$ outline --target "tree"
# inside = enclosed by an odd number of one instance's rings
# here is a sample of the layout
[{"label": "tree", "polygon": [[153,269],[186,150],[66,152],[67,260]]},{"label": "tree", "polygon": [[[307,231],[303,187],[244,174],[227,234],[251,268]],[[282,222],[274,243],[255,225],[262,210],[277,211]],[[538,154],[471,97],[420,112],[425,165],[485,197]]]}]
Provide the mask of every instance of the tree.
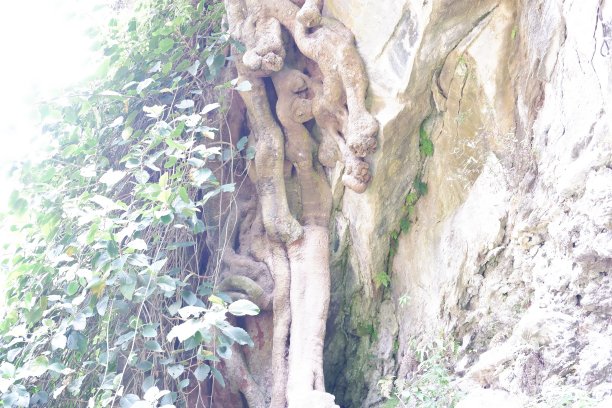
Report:
[{"label": "tree", "polygon": [[[273,358],[274,376],[271,407],[285,407],[285,394],[290,407],[314,403],[318,406],[333,406],[333,398],[324,393],[322,354],[330,286],[328,250],[329,243],[328,228],[332,202],[331,193],[322,166],[333,167],[339,158],[338,149],[346,166],[343,181],[348,187],[362,193],[369,178],[367,164],[361,159],[375,148],[376,121],[366,110],[364,103],[367,81],[362,61],[355,48],[352,34],[336,20],[320,17],[321,1],[297,2],[301,7],[288,1],[226,1],[231,37],[247,46],[236,58],[239,75],[251,84],[251,89],[240,93],[246,106],[252,139],[257,151],[252,171],[260,202],[265,236],[250,239],[268,241],[265,250],[258,258],[266,263],[275,281],[273,296],[274,314]],[[290,162],[294,170],[298,201],[290,211],[285,185],[285,161]],[[270,98],[263,80],[270,76],[276,95],[276,120],[270,109]],[[310,134],[305,123],[314,118],[321,131],[319,147]],[[250,406],[260,406],[259,402],[246,396]],[[284,361],[288,342],[288,359]],[[283,33],[289,33],[290,38],[283,38]]]}]

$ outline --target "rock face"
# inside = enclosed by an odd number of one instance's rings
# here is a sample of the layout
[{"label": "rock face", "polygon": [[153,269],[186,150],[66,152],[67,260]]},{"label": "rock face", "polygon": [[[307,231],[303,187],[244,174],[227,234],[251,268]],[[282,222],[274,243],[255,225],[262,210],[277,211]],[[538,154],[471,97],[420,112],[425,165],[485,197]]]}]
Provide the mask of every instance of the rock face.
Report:
[{"label": "rock face", "polygon": [[[375,384],[385,376],[404,378],[414,371],[415,346],[437,341],[460,344],[453,375],[467,396],[462,406],[488,406],[505,392],[505,406],[559,406],[561,398],[604,400],[612,394],[612,0],[519,0],[515,1],[469,0],[326,0],[324,12],[342,21],[354,34],[370,78],[369,102],[381,126],[378,151],[370,160],[373,176],[370,188],[362,195],[345,190],[336,181],[334,227],[332,242],[332,300],[326,349],[326,382],[343,407],[379,406],[383,400]],[[414,188],[415,178],[427,183],[427,192],[414,205],[411,228],[399,232],[406,197]],[[423,150],[423,135],[434,143],[433,156]],[[381,284],[380,273],[391,277],[388,286]]]}]

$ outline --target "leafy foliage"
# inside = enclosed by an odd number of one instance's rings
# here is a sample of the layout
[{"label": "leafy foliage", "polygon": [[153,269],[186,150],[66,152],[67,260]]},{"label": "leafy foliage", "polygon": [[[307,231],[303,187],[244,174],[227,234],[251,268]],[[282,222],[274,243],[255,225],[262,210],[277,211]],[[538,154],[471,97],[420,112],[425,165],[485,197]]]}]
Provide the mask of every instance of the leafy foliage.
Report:
[{"label": "leafy foliage", "polygon": [[391,279],[389,275],[385,272],[378,272],[374,277],[374,281],[377,288],[381,287],[382,286],[386,288],[390,285]]},{"label": "leafy foliage", "polygon": [[390,235],[390,244],[387,265],[387,272],[381,272],[375,275],[373,279],[377,288],[383,287],[386,288],[392,283],[390,277],[392,265],[392,260],[396,253],[398,248],[400,235],[409,233],[412,226],[416,221],[415,212],[415,206],[419,198],[427,194],[428,190],[427,183],[422,181],[422,175],[425,158],[433,155],[434,149],[433,143],[429,137],[425,128],[428,118],[421,123],[419,130],[419,147],[422,155],[419,172],[413,181],[412,186],[405,198],[405,201],[401,208],[399,227],[392,231]]},{"label": "leafy foliage", "polygon": [[424,127],[425,121],[421,125],[419,129],[419,145],[420,151],[423,156],[428,157],[432,156],[434,152],[434,147],[433,143]]},{"label": "leafy foliage", "polygon": [[[216,196],[232,194],[236,186],[221,175],[241,153],[218,139],[215,124],[222,118],[224,91],[233,85],[221,79],[228,36],[221,31],[222,1],[148,0],[111,20],[104,40],[99,45],[105,57],[95,80],[73,94],[40,107],[45,132],[51,136],[55,147],[50,157],[37,163],[24,163],[17,171],[22,187],[10,197],[10,213],[5,220],[19,238],[6,249],[12,255],[1,263],[9,275],[5,314],[0,326],[0,395],[4,407],[25,407],[38,404],[67,407],[79,406],[164,407],[185,406],[188,392],[200,392],[197,383],[212,378],[224,383],[216,363],[230,355],[232,344],[254,345],[245,330],[231,325],[228,314],[238,316],[258,314],[258,307],[245,300],[234,302],[223,294],[214,294],[214,277],[201,276],[205,266],[198,263],[203,244],[202,234],[216,227],[204,223],[202,215]],[[239,149],[252,159],[244,141]]]},{"label": "leafy foliage", "polygon": [[401,407],[435,408],[442,407],[453,407],[459,402],[461,395],[456,387],[451,381],[452,375],[449,367],[456,351],[452,346],[445,346],[434,344],[419,350],[413,348],[413,352],[418,364],[416,370],[407,378],[396,378],[388,376],[378,381],[378,387],[381,394],[386,400],[384,407],[390,408]]}]

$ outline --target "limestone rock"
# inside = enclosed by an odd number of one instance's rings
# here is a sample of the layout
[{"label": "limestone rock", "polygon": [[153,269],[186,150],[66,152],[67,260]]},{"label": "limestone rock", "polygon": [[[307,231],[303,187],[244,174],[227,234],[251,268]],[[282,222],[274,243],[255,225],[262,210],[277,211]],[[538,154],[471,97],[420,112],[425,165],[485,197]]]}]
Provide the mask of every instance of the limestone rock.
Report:
[{"label": "limestone rock", "polygon": [[[324,14],[335,16],[352,30],[370,78],[369,102],[380,124],[379,149],[369,160],[373,177],[365,194],[336,194],[336,220],[337,261],[332,267],[334,292],[329,326],[335,326],[328,338],[328,357],[336,360],[331,389],[341,406],[378,406],[382,401],[375,382],[388,375],[407,375],[415,370],[413,344],[427,344],[441,337],[462,343],[454,372],[471,380],[475,390],[460,407],[542,404],[569,386],[598,402],[612,394],[612,282],[612,81],[612,2],[594,0],[474,1],[470,0],[382,1],[326,0]],[[400,234],[396,254],[388,256],[392,233],[399,230],[402,207],[417,175],[428,185],[428,192],[416,203],[412,228]],[[435,149],[431,158],[419,152],[419,130],[423,123]],[[390,288],[376,287],[375,275],[390,270]],[[377,339],[356,329],[365,325],[382,336]],[[389,334],[396,331],[395,349],[389,352]]]},{"label": "limestone rock", "polygon": [[491,407],[502,408],[519,408],[523,406],[520,400],[507,392],[499,390],[493,390],[479,389],[468,394],[455,408],[487,408]]}]

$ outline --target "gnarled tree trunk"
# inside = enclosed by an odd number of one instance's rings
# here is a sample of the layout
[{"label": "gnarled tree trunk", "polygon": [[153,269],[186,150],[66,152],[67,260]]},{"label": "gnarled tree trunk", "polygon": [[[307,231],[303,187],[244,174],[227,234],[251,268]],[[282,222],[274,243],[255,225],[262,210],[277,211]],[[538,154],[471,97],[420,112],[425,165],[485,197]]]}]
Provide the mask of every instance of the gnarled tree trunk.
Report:
[{"label": "gnarled tree trunk", "polygon": [[[370,176],[364,157],[375,150],[378,124],[365,107],[365,95],[368,83],[363,63],[356,49],[352,34],[339,21],[321,16],[322,1],[256,0],[226,0],[226,7],[230,32],[234,40],[244,43],[244,52],[233,51],[240,82],[249,81],[248,89],[239,92],[245,104],[250,143],[255,147],[256,154],[243,188],[252,183],[257,191],[256,206],[253,200],[238,200],[236,211],[243,218],[240,227],[225,241],[232,243],[221,260],[224,265],[219,288],[235,297],[247,297],[265,310],[272,309],[273,331],[271,348],[260,343],[256,352],[234,350],[232,358],[224,363],[232,393],[240,392],[249,407],[336,407],[333,395],[326,393],[323,371],[323,348],[330,296],[329,227],[332,204],[332,194],[327,176],[339,162],[344,164],[343,180],[346,186],[358,192],[364,192]],[[231,401],[226,391],[217,390],[217,405]],[[247,328],[259,319],[271,317],[267,314],[246,322]],[[311,133],[315,125],[319,129],[317,139]],[[258,378],[251,373],[254,369],[264,373]],[[265,284],[267,277],[272,278],[273,285]],[[267,266],[263,272],[259,265]]]}]

